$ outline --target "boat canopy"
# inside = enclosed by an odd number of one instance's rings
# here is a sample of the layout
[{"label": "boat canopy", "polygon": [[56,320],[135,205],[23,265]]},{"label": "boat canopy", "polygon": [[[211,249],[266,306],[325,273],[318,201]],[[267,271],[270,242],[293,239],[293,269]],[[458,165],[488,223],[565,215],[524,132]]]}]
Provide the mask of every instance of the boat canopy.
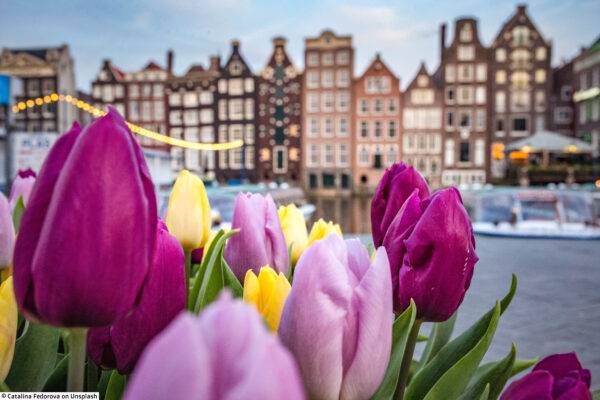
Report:
[{"label": "boat canopy", "polygon": [[537,132],[530,136],[513,142],[506,146],[505,152],[518,151],[525,151],[529,153],[540,153],[544,152],[555,153],[573,153],[577,154],[586,153],[592,153],[594,149],[592,145],[584,141],[555,132],[543,130]]}]

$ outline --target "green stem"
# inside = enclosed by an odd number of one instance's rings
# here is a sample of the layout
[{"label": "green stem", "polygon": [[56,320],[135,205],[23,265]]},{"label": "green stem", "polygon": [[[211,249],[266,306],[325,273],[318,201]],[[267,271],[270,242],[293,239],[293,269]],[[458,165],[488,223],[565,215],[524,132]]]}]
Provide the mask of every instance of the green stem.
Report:
[{"label": "green stem", "polygon": [[420,320],[415,320],[406,344],[398,380],[394,397],[397,400],[403,400],[406,387],[408,380],[409,373],[417,340],[418,338],[420,328],[422,321]]},{"label": "green stem", "polygon": [[85,361],[86,359],[86,342],[87,328],[73,328],[69,330],[68,340],[70,356],[69,359],[67,385],[67,391],[72,392],[84,392]]},{"label": "green stem", "polygon": [[186,302],[187,304],[187,299],[189,296],[189,287],[192,269],[192,251],[186,250],[185,251],[185,269],[186,291]]}]

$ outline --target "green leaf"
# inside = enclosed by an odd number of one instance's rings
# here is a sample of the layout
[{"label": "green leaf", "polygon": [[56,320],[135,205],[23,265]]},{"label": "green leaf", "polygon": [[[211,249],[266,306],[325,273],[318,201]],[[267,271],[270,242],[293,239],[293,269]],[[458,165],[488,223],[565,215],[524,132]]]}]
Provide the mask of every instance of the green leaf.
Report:
[{"label": "green leaf", "polygon": [[12,216],[15,232],[18,232],[23,214],[25,209],[23,198],[21,195],[18,199],[13,210],[13,214]]},{"label": "green leaf", "polygon": [[98,387],[99,379],[99,370],[95,363],[91,360],[88,355],[86,365],[86,374],[85,383],[86,391],[91,392],[96,392]]},{"label": "green leaf", "polygon": [[230,288],[234,297],[240,298],[243,297],[243,287],[236,276],[231,269],[223,257],[221,257],[221,261],[224,277],[226,287]]},{"label": "green leaf", "polygon": [[217,242],[215,248],[208,261],[202,277],[201,278],[200,288],[194,307],[194,312],[199,313],[203,308],[214,300],[220,291],[225,285],[224,269],[222,263],[223,254],[226,240],[232,236],[239,232],[239,230],[232,230],[223,234]]},{"label": "green leaf", "polygon": [[600,400],[600,389],[597,390],[593,392],[592,391],[593,400]]},{"label": "green leaf", "polygon": [[490,384],[486,385],[481,395],[478,400],[488,400],[490,399],[489,395],[490,391]]},{"label": "green leaf", "polygon": [[511,377],[516,375],[525,370],[529,368],[537,363],[539,359],[537,358],[533,358],[535,359],[516,359],[511,372]]},{"label": "green leaf", "polygon": [[113,370],[102,370],[101,376],[98,384],[97,391],[99,392],[100,398],[101,399],[103,400],[105,397],[109,381],[112,374]]},{"label": "green leaf", "polygon": [[390,359],[385,375],[381,384],[377,391],[371,399],[375,400],[392,399],[395,391],[407,341],[416,318],[416,307],[412,299],[410,306],[399,316],[395,320],[393,326],[392,347]]},{"label": "green leaf", "polygon": [[4,381],[0,381],[0,393],[7,392],[11,392],[11,390],[8,386]]},{"label": "green leaf", "polygon": [[450,339],[452,334],[457,317],[458,312],[455,312],[447,321],[435,323],[430,334],[425,348],[419,362],[417,370],[423,368],[439,351]]},{"label": "green leaf", "polygon": [[203,255],[202,261],[199,268],[198,272],[194,275],[193,280],[188,298],[188,309],[192,310],[196,303],[200,289],[205,270],[206,271],[209,260],[212,260],[217,244],[218,240],[225,234],[224,230],[220,230],[212,241],[208,249]]},{"label": "green leaf", "polygon": [[288,270],[287,275],[286,277],[289,282],[292,283],[293,277],[293,273],[292,256],[293,242],[289,244],[288,251]]},{"label": "green leaf", "polygon": [[453,399],[460,395],[468,383],[488,348],[501,314],[510,304],[516,290],[516,277],[513,275],[509,293],[488,312],[466,331],[448,343],[420,370],[415,375],[408,386],[405,397],[406,400],[435,399]]},{"label": "green leaf", "polygon": [[42,392],[61,392],[66,391],[66,384],[68,368],[69,355],[62,357],[51,374],[46,381],[43,387]]},{"label": "green leaf", "polygon": [[126,381],[126,376],[120,374],[115,370],[113,370],[109,380],[104,399],[107,400],[119,400],[122,398],[125,387]]},{"label": "green leaf", "polygon": [[516,356],[516,345],[513,343],[510,351],[507,356],[500,360],[495,362],[488,363],[479,367],[476,371],[467,389],[463,395],[458,398],[461,400],[478,399],[487,387],[489,388],[488,392],[487,399],[494,400],[498,398],[511,375]]},{"label": "green leaf", "polygon": [[45,383],[55,367],[57,359],[57,351],[60,334],[60,330],[53,327],[28,322],[22,334],[16,341],[15,352],[11,369],[5,382],[15,391],[41,391]]},{"label": "green leaf", "polygon": [[425,342],[429,340],[429,337],[425,335],[419,334],[417,338],[417,342]]}]

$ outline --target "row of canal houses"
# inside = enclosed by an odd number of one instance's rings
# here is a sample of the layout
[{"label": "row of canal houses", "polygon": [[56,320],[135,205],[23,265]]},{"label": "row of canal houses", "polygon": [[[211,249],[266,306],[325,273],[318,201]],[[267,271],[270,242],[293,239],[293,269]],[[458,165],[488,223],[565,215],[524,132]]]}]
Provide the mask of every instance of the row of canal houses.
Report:
[{"label": "row of canal houses", "polygon": [[281,37],[274,38],[272,54],[261,71],[256,74],[244,59],[239,40],[232,41],[228,57],[211,56],[206,64],[194,64],[181,76],[173,72],[174,55],[169,50],[165,68],[152,61],[139,71],[125,73],[106,59],[92,85],[92,100],[98,106],[113,104],[132,122],[174,137],[196,142],[225,142],[242,139],[245,145],[238,149],[216,152],[157,147],[156,142],[141,140],[145,147],[171,151],[173,169],[185,168],[221,182],[244,180],[255,182],[286,181],[316,192],[359,192],[372,190],[387,167],[400,160],[415,166],[433,186],[482,183],[503,175],[505,168],[502,149],[505,143],[531,135],[535,131],[554,127],[549,103],[554,91],[562,90],[552,86],[553,71],[550,64],[552,45],[533,23],[524,6],[518,6],[515,12],[502,27],[489,47],[480,41],[476,18],[459,18],[455,22],[452,40],[447,40],[445,24],[440,27],[440,63],[434,68],[421,64],[403,92],[399,78],[377,52],[362,75],[355,75],[352,35],[337,35],[329,29],[305,40],[303,72],[293,63],[286,51],[286,40]]}]

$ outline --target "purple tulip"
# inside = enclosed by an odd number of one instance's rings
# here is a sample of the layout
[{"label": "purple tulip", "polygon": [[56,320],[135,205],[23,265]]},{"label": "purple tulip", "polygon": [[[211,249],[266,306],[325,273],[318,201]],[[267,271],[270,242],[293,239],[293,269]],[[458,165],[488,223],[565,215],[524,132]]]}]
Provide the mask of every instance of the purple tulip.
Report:
[{"label": "purple tulip", "polygon": [[387,231],[383,243],[388,253],[394,291],[394,307],[397,312],[401,312],[409,306],[411,298],[416,302],[417,318],[429,321],[443,321],[448,319],[460,305],[469,286],[478,257],[475,252],[475,243],[471,224],[459,193],[455,188],[448,188],[435,193],[429,199],[421,200],[419,191],[415,189],[403,205]]},{"label": "purple tulip", "polygon": [[277,271],[287,275],[289,259],[285,238],[281,227],[276,207],[270,195],[264,196],[259,194],[241,193],[237,195],[233,216],[232,229],[240,229],[239,233],[229,238],[224,253],[225,259],[239,280],[243,282],[247,270],[252,269],[258,275],[260,268],[266,265]]},{"label": "purple tulip", "polygon": [[27,206],[31,192],[35,183],[36,179],[36,175],[34,171],[30,169],[25,170],[19,170],[12,184],[10,193],[9,198],[10,209],[13,210],[18,202],[19,197],[22,197],[24,206]]},{"label": "purple tulip", "polygon": [[392,291],[388,260],[385,249],[381,247],[377,250],[375,260],[371,262],[367,250],[358,239],[344,241],[336,235],[330,235],[324,239],[316,242],[303,253],[296,266],[292,289],[285,303],[279,328],[280,339],[293,353],[298,363],[310,398],[327,399],[366,399],[372,396],[381,383],[388,365],[391,347],[391,333],[393,320],[392,301]]},{"label": "purple tulip", "polygon": [[12,217],[9,204],[5,196],[0,192],[0,270],[8,267],[12,260],[13,251],[15,239],[15,234]]},{"label": "purple tulip", "polygon": [[540,361],[527,375],[509,385],[502,395],[500,400],[593,400],[590,392],[591,376],[589,369],[583,369],[575,353],[566,353],[548,356]]},{"label": "purple tulip", "polygon": [[87,346],[90,357],[96,364],[105,368],[115,368],[122,374],[131,373],[141,353],[148,343],[170,323],[186,307],[186,293],[184,264],[185,260],[183,250],[177,239],[169,233],[165,224],[159,220],[155,255],[153,263],[142,291],[138,306],[130,313],[109,327],[90,328],[87,339]]},{"label": "purple tulip", "polygon": [[59,326],[76,327],[107,326],[128,312],[134,305],[153,259],[156,237],[156,200],[152,182],[140,148],[121,116],[112,107],[107,115],[96,120],[82,131],[77,124],[58,139],[45,160],[23,216],[14,252],[14,288],[19,307],[28,318]]},{"label": "purple tulip", "polygon": [[419,172],[412,167],[401,162],[393,165],[385,171],[385,173],[378,185],[371,202],[371,217],[372,235],[375,248],[382,245],[385,234],[396,215],[408,197],[415,189],[419,189],[418,194],[421,199],[426,199],[429,195],[429,189],[425,180]]},{"label": "purple tulip", "polygon": [[295,361],[276,336],[268,332],[261,318],[253,306],[248,305],[239,300],[233,300],[226,291],[198,317],[186,312],[181,313],[167,328],[150,343],[142,355],[129,383],[124,398],[129,400],[146,399],[204,399],[208,400],[229,399],[259,399],[263,400],[288,399],[304,399],[303,389]]}]

